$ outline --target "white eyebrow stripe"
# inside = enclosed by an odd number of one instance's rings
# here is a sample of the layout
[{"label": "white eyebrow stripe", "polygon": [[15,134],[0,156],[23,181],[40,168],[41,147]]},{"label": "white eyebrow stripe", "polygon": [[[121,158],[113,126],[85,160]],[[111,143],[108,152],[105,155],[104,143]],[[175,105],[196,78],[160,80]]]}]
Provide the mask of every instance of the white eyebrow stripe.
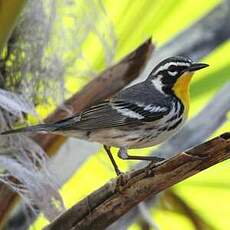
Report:
[{"label": "white eyebrow stripe", "polygon": [[168,69],[171,65],[180,66],[188,66],[188,68],[191,64],[192,63],[184,62],[169,62],[167,63],[156,70],[153,74],[154,75],[155,75],[159,72],[163,70],[164,70]]}]

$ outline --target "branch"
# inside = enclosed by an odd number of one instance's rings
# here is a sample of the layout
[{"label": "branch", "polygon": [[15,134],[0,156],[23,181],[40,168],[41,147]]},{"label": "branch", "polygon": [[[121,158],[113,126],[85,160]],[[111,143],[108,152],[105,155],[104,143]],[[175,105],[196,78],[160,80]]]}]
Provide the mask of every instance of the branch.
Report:
[{"label": "branch", "polygon": [[222,135],[189,150],[176,155],[155,167],[152,165],[139,170],[126,173],[127,182],[125,186],[118,190],[117,187],[117,179],[106,184],[102,187],[94,192],[67,211],[48,226],[44,230],[72,229],[70,230],[99,229],[104,229],[139,203],[150,196],[154,195],[187,178],[201,171],[227,159],[230,158],[230,133],[226,133]]}]

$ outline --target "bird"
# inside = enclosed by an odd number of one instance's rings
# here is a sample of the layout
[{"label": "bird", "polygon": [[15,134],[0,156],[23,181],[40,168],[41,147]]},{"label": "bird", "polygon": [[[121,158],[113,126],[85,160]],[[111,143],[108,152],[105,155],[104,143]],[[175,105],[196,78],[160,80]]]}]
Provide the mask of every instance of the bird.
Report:
[{"label": "bird", "polygon": [[1,135],[30,132],[53,133],[100,143],[102,144],[111,161],[117,175],[121,175],[121,172],[111,153],[111,147],[118,147],[118,157],[124,160],[143,160],[157,162],[165,159],[152,156],[134,156],[128,154],[128,149],[136,149],[154,146],[160,144],[176,134],[184,124],[188,116],[190,100],[189,92],[189,88],[193,73],[210,65],[204,63],[194,62],[189,58],[181,56],[174,56],[165,59],[155,66],[145,80],[120,91],[110,98],[97,103],[88,107],[80,113],[78,113],[54,123],[46,124],[42,124],[4,131]]}]

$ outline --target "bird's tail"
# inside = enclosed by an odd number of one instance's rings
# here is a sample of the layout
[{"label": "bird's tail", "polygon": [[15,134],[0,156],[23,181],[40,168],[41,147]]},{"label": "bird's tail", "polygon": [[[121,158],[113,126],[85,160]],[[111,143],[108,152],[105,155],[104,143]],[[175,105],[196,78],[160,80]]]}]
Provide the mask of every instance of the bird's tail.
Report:
[{"label": "bird's tail", "polygon": [[57,128],[55,124],[38,124],[40,125],[31,126],[15,129],[13,129],[1,132],[0,135],[4,135],[17,133],[32,132],[54,132],[56,129]]},{"label": "bird's tail", "polygon": [[0,135],[4,135],[17,133],[32,132],[42,132],[49,133],[61,131],[65,131],[73,129],[75,129],[76,124],[79,122],[81,116],[75,115],[74,116],[66,118],[57,122],[49,124],[39,124],[34,126],[30,126],[21,128],[8,130],[1,133],[0,134]]}]

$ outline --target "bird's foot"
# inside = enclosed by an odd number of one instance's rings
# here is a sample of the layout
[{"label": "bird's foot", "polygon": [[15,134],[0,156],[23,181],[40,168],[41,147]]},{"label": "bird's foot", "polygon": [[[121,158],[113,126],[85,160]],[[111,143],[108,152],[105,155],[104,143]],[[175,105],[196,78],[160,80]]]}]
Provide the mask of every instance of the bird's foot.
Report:
[{"label": "bird's foot", "polygon": [[124,160],[129,159],[129,154],[128,156],[127,149],[125,148],[120,148],[117,154],[119,158]]},{"label": "bird's foot", "polygon": [[128,175],[124,173],[120,173],[117,178],[116,182],[116,186],[115,190],[118,192],[121,192],[124,186],[127,184],[128,180]]},{"label": "bird's foot", "polygon": [[120,148],[118,152],[118,157],[124,160],[139,160],[150,161],[155,163],[160,162],[164,160],[164,158],[162,158],[154,156],[136,156],[138,155],[132,156],[127,153],[127,149],[125,148]]},{"label": "bird's foot", "polygon": [[167,159],[161,158],[157,158],[160,159],[156,161],[156,160],[151,161],[146,167],[145,169],[145,173],[146,177],[153,177],[155,175],[155,171],[154,169],[159,166],[163,164],[166,160]]}]

